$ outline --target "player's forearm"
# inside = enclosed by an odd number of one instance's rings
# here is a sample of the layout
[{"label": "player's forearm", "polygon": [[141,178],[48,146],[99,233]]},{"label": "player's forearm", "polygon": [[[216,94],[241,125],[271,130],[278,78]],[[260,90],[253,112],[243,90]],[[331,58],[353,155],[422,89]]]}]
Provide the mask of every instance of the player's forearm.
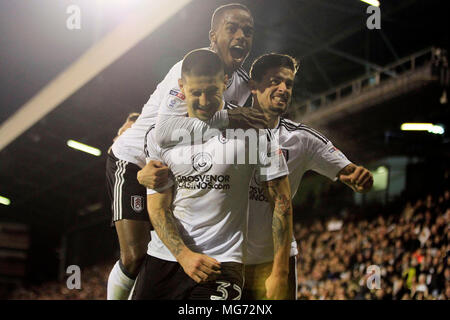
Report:
[{"label": "player's forearm", "polygon": [[289,269],[289,262],[290,250],[293,233],[293,227],[291,195],[290,188],[287,176],[267,182],[267,189],[269,200],[273,205],[274,210],[273,212],[272,227],[274,250],[274,261],[272,270],[272,274],[288,275]]},{"label": "player's forearm", "polygon": [[169,208],[159,208],[150,211],[149,213],[152,224],[156,232],[161,240],[164,244],[174,256],[178,260],[180,255],[186,250],[188,249],[184,243],[179,233],[176,225],[175,218],[172,212]]},{"label": "player's forearm", "polygon": [[289,271],[289,258],[293,232],[292,209],[290,202],[285,196],[280,196],[280,198],[276,201],[274,211],[272,224],[272,228],[274,248],[274,261],[272,271],[275,274],[287,274]]},{"label": "player's forearm", "polygon": [[357,166],[355,164],[351,163],[349,164],[339,171],[338,176],[339,180],[341,176],[342,175],[348,175],[352,174],[355,170]]}]

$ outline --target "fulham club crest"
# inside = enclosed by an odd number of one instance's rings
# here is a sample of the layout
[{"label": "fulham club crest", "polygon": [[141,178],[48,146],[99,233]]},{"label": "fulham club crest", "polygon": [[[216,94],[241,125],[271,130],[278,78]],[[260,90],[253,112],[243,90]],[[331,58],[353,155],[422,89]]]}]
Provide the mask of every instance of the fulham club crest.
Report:
[{"label": "fulham club crest", "polygon": [[131,205],[133,210],[137,213],[141,213],[144,209],[144,197],[135,195],[136,196],[131,196]]},{"label": "fulham club crest", "polygon": [[210,170],[213,164],[213,160],[210,154],[206,152],[201,152],[199,153],[198,153],[192,157],[192,165],[195,171],[196,171],[201,174],[205,173]]}]

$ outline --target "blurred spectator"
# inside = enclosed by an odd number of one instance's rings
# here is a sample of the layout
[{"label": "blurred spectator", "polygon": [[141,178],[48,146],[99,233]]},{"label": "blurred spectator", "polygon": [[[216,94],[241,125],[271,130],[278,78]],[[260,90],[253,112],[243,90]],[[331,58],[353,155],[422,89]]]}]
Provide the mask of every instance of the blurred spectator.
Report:
[{"label": "blurred spectator", "polygon": [[418,294],[421,293],[423,293],[423,298],[427,298],[428,296],[428,288],[426,282],[426,275],[424,274],[420,274],[419,278],[418,283],[413,290],[413,297]]}]

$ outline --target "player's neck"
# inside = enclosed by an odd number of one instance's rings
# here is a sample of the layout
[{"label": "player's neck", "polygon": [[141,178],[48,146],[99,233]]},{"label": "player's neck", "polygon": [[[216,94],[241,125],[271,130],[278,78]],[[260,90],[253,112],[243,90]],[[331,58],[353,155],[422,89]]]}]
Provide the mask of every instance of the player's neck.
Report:
[{"label": "player's neck", "polygon": [[265,114],[265,115],[268,120],[268,127],[269,129],[273,129],[277,127],[279,123],[280,119],[280,117],[278,116],[270,116],[272,115]]},{"label": "player's neck", "polygon": [[[231,78],[233,74],[236,70],[236,69],[228,67],[225,64],[224,69],[225,73],[228,77],[228,79],[232,79]],[[220,56],[217,49],[214,45],[210,45],[209,49],[213,51],[219,55]]]},{"label": "player's neck", "polygon": [[274,126],[269,127],[271,128],[275,128],[274,129],[278,127],[280,122],[281,118],[280,116],[275,116],[275,121],[273,125]]}]

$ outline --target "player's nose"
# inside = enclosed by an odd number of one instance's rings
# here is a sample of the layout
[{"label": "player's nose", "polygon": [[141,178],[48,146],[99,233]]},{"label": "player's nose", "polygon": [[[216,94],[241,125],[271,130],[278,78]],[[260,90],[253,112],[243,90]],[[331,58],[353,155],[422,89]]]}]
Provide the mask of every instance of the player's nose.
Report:
[{"label": "player's nose", "polygon": [[207,104],[207,100],[205,92],[204,94],[203,92],[199,98],[199,103],[201,106],[205,106]]},{"label": "player's nose", "polygon": [[238,28],[234,35],[235,39],[239,40],[237,39],[243,40],[245,39],[245,35],[243,30],[241,29],[243,28]]},{"label": "player's nose", "polygon": [[281,81],[278,86],[277,89],[278,92],[285,92],[287,91],[287,87],[284,81]]}]

